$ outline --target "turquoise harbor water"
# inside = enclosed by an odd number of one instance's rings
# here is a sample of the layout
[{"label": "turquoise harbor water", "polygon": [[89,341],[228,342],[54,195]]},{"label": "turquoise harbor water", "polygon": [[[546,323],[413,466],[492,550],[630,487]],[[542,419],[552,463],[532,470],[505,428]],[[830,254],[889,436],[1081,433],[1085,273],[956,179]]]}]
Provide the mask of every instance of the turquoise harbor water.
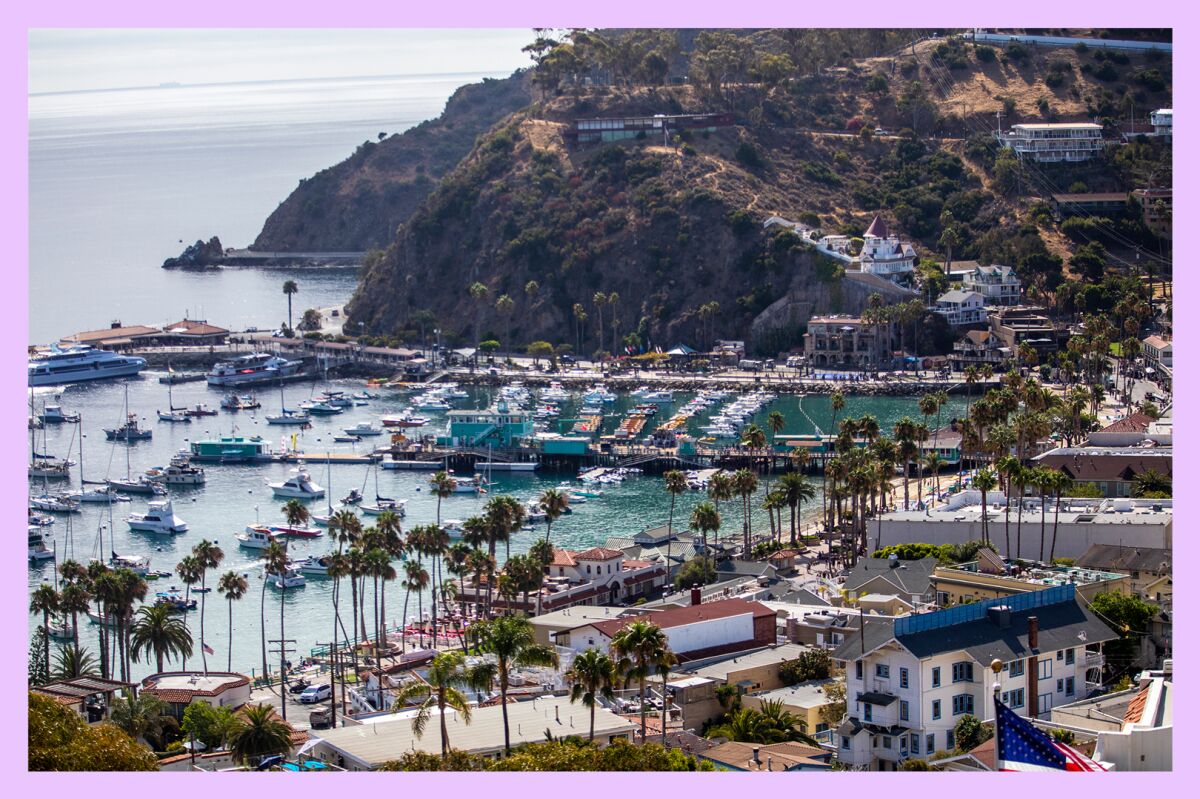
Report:
[{"label": "turquoise harbor water", "polygon": [[[109,507],[86,503],[81,514],[59,514],[50,531],[59,556],[84,561],[110,552],[151,556],[153,569],[168,571],[202,538],[216,539],[227,555],[218,572],[233,569],[248,576],[250,593],[234,606],[234,668],[249,672],[260,665],[259,612],[263,581],[257,551],[239,548],[233,536],[253,522],[280,523],[283,500],[274,499],[266,483],[285,480],[295,467],[276,463],[260,465],[205,465],[208,481],[203,487],[171,489],[176,513],[190,525],[187,534],[172,537],[130,532],[124,517],[145,507],[146,497]],[[225,434],[262,435],[278,449],[284,436],[297,431],[301,451],[348,451],[371,444],[336,444],[331,439],[345,427],[402,410],[409,397],[384,388],[380,399],[332,417],[315,418],[312,430],[302,431],[266,425],[265,415],[279,409],[279,389],[261,391],[261,410],[199,418],[190,424],[159,423],[154,412],[168,406],[167,388],[151,372],[128,382],[129,407],[155,432],[152,440],[131,444],[107,442],[102,429],[120,423],[124,409],[126,383],[81,384],[61,391],[36,390],[34,404],[39,413],[44,402],[60,402],[66,411],[81,413],[83,467],[87,480],[122,477],[166,464],[172,455],[195,440]],[[659,477],[637,476],[605,489],[604,496],[587,501],[554,524],[551,538],[560,547],[585,548],[667,521],[668,502]],[[328,637],[331,618],[331,582],[310,576],[305,587],[287,591],[288,638],[296,638],[300,655]],[[428,473],[377,471],[380,495],[408,499],[405,527],[435,521],[436,499],[427,492]],[[812,420],[827,430],[830,416],[829,397],[812,396],[801,398],[782,394],[754,419],[765,427],[766,413],[777,409],[785,416],[787,433],[813,433]],[[368,465],[310,465],[309,470],[335,501],[356,487],[373,496],[376,474]],[[886,430],[902,415],[917,417],[916,398],[848,397],[843,415],[874,414]],[[533,474],[494,474],[492,493],[510,493],[524,500],[575,476],[566,472],[540,472]],[[224,666],[229,637],[226,602],[214,591],[208,595],[206,639],[217,652],[209,661]],[[37,433],[37,451],[80,460],[79,425],[50,425]],[[174,386],[174,405],[219,404],[221,393],[199,382]],[[442,519],[463,519],[480,511],[487,498],[471,494],[443,499]],[[328,387],[357,392],[362,384],[349,382],[286,385],[285,400],[290,408]],[[296,558],[330,551],[329,540],[293,540],[289,547]],[[405,594],[397,584],[386,586],[388,621],[400,620]],[[625,395],[606,407],[605,432],[611,431],[634,401]],[[485,407],[496,397],[490,389],[468,389],[472,398],[454,403],[461,408]],[[510,551],[520,553],[546,529],[541,524],[514,537]],[[676,520],[684,520],[703,495],[690,491],[677,502]],[[29,588],[53,577],[50,560],[29,569]],[[432,422],[414,432],[431,433],[444,428],[444,413],[421,410]],[[279,592],[266,588],[267,620],[278,617]],[[726,530],[736,531],[741,523],[736,507],[723,508]],[[681,393],[654,418],[660,421],[691,396]],[[80,631],[90,649],[96,650],[96,627],[85,623]],[[962,400],[955,399],[943,410],[944,421],[962,409]],[[152,592],[179,583],[168,577],[151,583]],[[325,500],[309,503],[314,512],[325,512]],[[820,508],[819,499],[804,515],[808,522]],[[574,400],[564,407],[564,420],[579,406]],[[71,487],[79,487],[79,468],[72,469]],[[198,611],[187,616],[195,632],[198,628]],[[410,601],[410,616],[416,616],[416,597]],[[142,663],[134,666],[139,675],[148,672]],[[30,632],[41,621],[30,617]],[[691,419],[694,428],[706,417]]]}]

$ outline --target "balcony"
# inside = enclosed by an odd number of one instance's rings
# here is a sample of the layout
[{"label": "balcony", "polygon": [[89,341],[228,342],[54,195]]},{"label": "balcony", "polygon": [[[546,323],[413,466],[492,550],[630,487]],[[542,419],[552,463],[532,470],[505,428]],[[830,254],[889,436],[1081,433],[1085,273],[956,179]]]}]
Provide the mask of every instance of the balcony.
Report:
[{"label": "balcony", "polygon": [[1083,665],[1087,668],[1098,668],[1103,666],[1104,661],[1103,654],[1096,652],[1087,652],[1082,659]]}]

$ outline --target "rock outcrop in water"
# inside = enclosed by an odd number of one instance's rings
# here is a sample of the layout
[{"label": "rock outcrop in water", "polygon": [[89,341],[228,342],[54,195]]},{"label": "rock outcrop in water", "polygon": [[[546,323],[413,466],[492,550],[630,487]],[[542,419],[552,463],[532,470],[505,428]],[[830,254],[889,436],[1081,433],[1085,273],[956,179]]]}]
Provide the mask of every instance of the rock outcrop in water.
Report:
[{"label": "rock outcrop in water", "polygon": [[220,265],[224,257],[225,251],[218,237],[214,236],[206,242],[199,240],[185,248],[178,257],[166,259],[162,264],[162,268],[212,268]]}]

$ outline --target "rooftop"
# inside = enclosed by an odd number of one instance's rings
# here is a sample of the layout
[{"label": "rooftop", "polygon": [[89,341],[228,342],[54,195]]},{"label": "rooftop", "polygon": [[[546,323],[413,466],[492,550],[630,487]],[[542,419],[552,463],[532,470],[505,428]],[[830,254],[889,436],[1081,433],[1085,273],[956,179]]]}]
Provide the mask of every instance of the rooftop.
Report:
[{"label": "rooftop", "polygon": [[[1061,525],[1080,523],[1103,524],[1141,524],[1162,525],[1171,523],[1173,516],[1171,499],[1088,499],[1064,497],[1058,517]],[[969,489],[953,495],[944,503],[927,511],[898,509],[882,515],[883,521],[918,522],[924,524],[947,523],[977,523],[981,520],[980,495],[977,490]],[[1009,522],[1015,526],[1019,512],[1024,524],[1037,524],[1040,520],[1040,512],[1037,508],[1037,497],[1025,499],[1020,510],[1013,506]],[[1002,494],[989,492],[989,518],[993,518],[997,507],[1002,511]]]},{"label": "rooftop", "polygon": [[1005,561],[1006,574],[994,574],[980,568],[979,560],[966,563],[940,566],[934,572],[935,578],[975,575],[982,574],[990,578],[1007,581],[1015,584],[1047,587],[1065,585],[1087,585],[1124,579],[1127,575],[1076,566],[1057,566],[1040,563],[1027,564],[1021,567],[1014,561]]},{"label": "rooftop", "polygon": [[794,685],[766,691],[756,692],[750,695],[762,701],[782,701],[784,705],[792,707],[801,707],[807,709],[822,707],[832,701],[826,691],[827,687],[837,681],[832,679],[824,680],[811,680]]},{"label": "rooftop", "polygon": [[702,757],[713,762],[741,771],[760,771],[783,772],[800,765],[808,765],[823,768],[827,766],[830,755],[827,751],[796,742],[787,742],[772,744],[758,744],[730,741],[704,751]]},{"label": "rooftop", "polygon": [[698,661],[698,667],[689,667],[686,672],[696,677],[724,681],[730,672],[758,668],[796,659],[813,647],[797,644],[783,644],[733,656],[724,656]]},{"label": "rooftop", "polygon": [[1156,420],[1149,416],[1140,412],[1135,412],[1114,422],[1103,428],[1098,432],[1109,433],[1147,433],[1151,424]]},{"label": "rooftop", "polygon": [[848,591],[856,591],[873,579],[882,578],[908,594],[923,594],[928,591],[930,577],[938,563],[937,558],[931,556],[918,560],[894,560],[886,558],[863,558],[854,568],[847,577],[843,587]]},{"label": "rooftop", "polygon": [[214,696],[231,689],[247,684],[249,680],[246,676],[236,673],[211,671],[206,674],[199,672],[166,672],[146,677],[142,682],[143,690],[152,691],[165,701],[190,701],[190,697],[198,695]]},{"label": "rooftop", "polygon": [[1144,571],[1159,574],[1171,573],[1172,559],[1172,552],[1168,549],[1100,544],[1094,544],[1075,560],[1078,567],[1119,571],[1140,572]]},{"label": "rooftop", "polygon": [[596,629],[607,637],[611,637],[620,629],[636,620],[650,621],[663,629],[753,613],[754,617],[775,616],[774,612],[760,603],[737,598],[733,598],[660,611],[656,613],[598,622],[592,624]]}]

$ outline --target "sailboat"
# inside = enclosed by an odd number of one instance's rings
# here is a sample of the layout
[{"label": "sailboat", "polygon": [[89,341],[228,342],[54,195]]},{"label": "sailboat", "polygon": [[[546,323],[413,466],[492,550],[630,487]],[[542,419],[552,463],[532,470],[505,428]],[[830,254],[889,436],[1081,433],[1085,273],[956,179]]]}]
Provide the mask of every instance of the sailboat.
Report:
[{"label": "sailboat", "polygon": [[327,510],[325,515],[311,514],[310,517],[315,526],[322,527],[328,527],[329,523],[334,512],[332,505],[331,468],[331,463],[328,459],[326,462],[327,467],[326,486]]},{"label": "sailboat", "polygon": [[105,429],[106,437],[110,440],[120,440],[128,443],[134,441],[151,439],[153,430],[139,428],[136,413],[130,413],[128,409],[128,384],[125,388],[125,423],[116,428]]},{"label": "sailboat", "polygon": [[360,504],[360,511],[366,515],[376,516],[389,511],[402,518],[405,516],[405,508],[407,500],[400,500],[384,497],[379,494],[378,475],[378,464],[372,463],[375,479],[375,504]]},{"label": "sailboat", "polygon": [[[45,512],[79,512],[79,504],[71,500],[62,492],[54,493],[49,490],[49,479],[48,470],[38,468],[39,463],[49,463],[45,460],[39,462],[36,444],[36,429],[30,428],[31,448],[30,477],[33,477],[35,469],[42,473],[38,475],[43,480],[43,489],[42,494],[30,497],[30,509]],[[62,461],[64,465],[69,466],[69,461]],[[31,393],[31,411],[32,409],[32,391]]]},{"label": "sailboat", "polygon": [[166,488],[151,479],[146,475],[138,475],[135,479],[131,472],[131,461],[129,451],[126,447],[126,459],[127,471],[125,480],[106,479],[105,483],[109,489],[127,494],[162,496],[167,494]]},{"label": "sailboat", "polygon": [[285,404],[282,379],[280,385],[281,412],[279,415],[267,416],[268,424],[281,425],[303,425],[310,423],[310,417],[308,413],[302,410],[296,411],[287,409]]},{"label": "sailboat", "polygon": [[[172,386],[174,381],[171,378],[167,383],[168,387],[169,407],[169,412],[157,411],[157,415],[160,421],[179,423],[191,423],[191,416],[182,408],[176,408],[173,404],[173,397]],[[168,363],[168,376],[173,378],[173,372]]]}]

